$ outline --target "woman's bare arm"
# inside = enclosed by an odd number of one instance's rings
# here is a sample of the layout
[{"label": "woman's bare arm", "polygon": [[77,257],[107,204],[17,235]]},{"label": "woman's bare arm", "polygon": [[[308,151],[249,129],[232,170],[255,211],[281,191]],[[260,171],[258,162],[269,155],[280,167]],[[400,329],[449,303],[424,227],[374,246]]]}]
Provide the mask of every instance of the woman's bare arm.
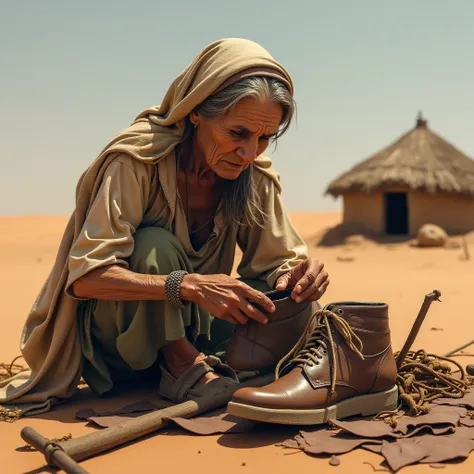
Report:
[{"label": "woman's bare arm", "polygon": [[[180,289],[180,295],[182,299],[197,303],[216,317],[234,323],[246,323],[249,317],[265,324],[269,319],[251,301],[262,307],[269,312],[273,312],[275,307],[272,301],[262,293],[241,282],[225,274],[209,275],[189,274],[184,277]],[[165,285],[167,275],[138,274],[116,265],[102,267],[91,271],[73,283],[73,291],[77,297],[107,300],[166,300]]]},{"label": "woman's bare arm", "polygon": [[93,270],[77,280],[73,284],[73,290],[75,295],[81,298],[89,298],[105,300],[165,300],[165,285],[166,275],[160,275],[140,274],[116,265],[101,267]]}]

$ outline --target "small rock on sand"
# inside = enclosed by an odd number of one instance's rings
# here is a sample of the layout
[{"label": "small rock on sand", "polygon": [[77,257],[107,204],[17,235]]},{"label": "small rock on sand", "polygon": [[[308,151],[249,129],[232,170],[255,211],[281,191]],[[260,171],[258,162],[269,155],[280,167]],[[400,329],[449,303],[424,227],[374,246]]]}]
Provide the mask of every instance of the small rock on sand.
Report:
[{"label": "small rock on sand", "polygon": [[447,243],[448,237],[447,233],[440,227],[433,224],[424,224],[419,230],[417,235],[418,245],[421,247],[443,247]]}]

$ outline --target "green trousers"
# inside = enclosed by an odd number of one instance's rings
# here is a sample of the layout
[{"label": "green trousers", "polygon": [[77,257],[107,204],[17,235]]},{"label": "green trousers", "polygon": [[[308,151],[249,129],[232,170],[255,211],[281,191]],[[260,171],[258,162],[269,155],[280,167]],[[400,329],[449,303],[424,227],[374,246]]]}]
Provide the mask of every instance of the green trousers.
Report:
[{"label": "green trousers", "polygon": [[[111,390],[116,383],[133,381],[145,377],[159,377],[159,368],[158,351],[163,345],[186,336],[200,350],[207,353],[215,353],[223,350],[233,331],[234,326],[224,321],[216,319],[201,307],[192,302],[183,309],[175,309],[165,301],[154,300],[146,301],[124,301],[90,300],[81,304],[78,313],[78,325],[84,359],[83,377],[91,388],[98,394],[103,394]],[[178,239],[171,233],[161,228],[151,227],[138,230],[134,236],[134,251],[128,261],[130,271],[143,274],[168,274],[175,270],[185,270],[191,273],[193,269]],[[247,284],[261,291],[265,291],[269,288],[265,281],[258,280],[244,280]]]}]

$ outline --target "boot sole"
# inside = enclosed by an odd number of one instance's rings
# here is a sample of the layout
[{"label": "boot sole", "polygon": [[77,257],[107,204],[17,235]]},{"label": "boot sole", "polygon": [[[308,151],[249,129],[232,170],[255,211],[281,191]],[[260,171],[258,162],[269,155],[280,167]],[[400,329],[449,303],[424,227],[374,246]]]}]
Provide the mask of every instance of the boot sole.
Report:
[{"label": "boot sole", "polygon": [[348,399],[343,400],[326,408],[309,410],[281,409],[275,409],[259,407],[235,402],[229,402],[227,410],[229,414],[252,420],[270,423],[293,425],[313,425],[326,423],[331,419],[341,419],[356,415],[369,416],[388,410],[395,410],[398,405],[398,389],[395,385],[392,389],[382,392],[362,395]]}]

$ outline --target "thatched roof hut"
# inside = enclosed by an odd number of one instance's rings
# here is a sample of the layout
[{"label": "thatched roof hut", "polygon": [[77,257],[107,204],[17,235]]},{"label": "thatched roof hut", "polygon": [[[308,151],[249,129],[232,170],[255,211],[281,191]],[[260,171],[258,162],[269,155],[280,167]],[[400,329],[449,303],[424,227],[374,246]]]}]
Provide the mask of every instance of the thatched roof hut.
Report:
[{"label": "thatched roof hut", "polygon": [[379,232],[406,234],[414,234],[423,223],[429,222],[441,225],[450,233],[474,230],[474,161],[450,143],[431,130],[420,114],[414,127],[388,146],[361,162],[329,184],[326,193],[336,197],[343,194],[344,200],[344,222],[360,224]]}]

